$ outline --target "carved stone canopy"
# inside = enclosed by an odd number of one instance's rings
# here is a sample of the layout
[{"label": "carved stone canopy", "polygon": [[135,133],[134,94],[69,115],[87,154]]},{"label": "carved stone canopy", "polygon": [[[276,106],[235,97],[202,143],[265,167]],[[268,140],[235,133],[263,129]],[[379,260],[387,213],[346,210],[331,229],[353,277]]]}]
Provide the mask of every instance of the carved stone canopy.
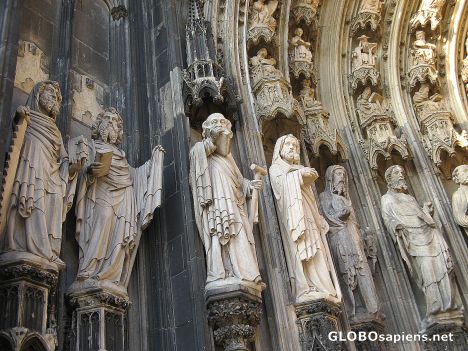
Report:
[{"label": "carved stone canopy", "polygon": [[312,28],[317,28],[318,22],[318,12],[319,0],[314,0],[310,1],[304,0],[292,0],[291,11],[295,18],[296,23],[300,23],[302,20],[308,25],[312,26]]}]

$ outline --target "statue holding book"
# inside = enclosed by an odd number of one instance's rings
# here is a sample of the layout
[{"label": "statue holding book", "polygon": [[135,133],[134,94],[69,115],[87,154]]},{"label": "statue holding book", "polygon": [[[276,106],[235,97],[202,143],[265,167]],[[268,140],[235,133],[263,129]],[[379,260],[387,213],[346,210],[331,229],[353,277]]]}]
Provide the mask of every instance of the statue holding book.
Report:
[{"label": "statue holding book", "polygon": [[98,115],[92,130],[92,143],[90,147],[90,161],[86,170],[80,174],[76,208],[76,236],[79,246],[79,266],[76,281],[71,288],[72,292],[98,286],[126,294],[126,289],[142,231],[152,220],[154,210],[161,205],[163,150],[159,145],[154,148],[150,160],[138,168],[134,168],[129,165],[124,152],[116,146],[121,143],[123,134],[123,120],[115,108],[108,108]]}]

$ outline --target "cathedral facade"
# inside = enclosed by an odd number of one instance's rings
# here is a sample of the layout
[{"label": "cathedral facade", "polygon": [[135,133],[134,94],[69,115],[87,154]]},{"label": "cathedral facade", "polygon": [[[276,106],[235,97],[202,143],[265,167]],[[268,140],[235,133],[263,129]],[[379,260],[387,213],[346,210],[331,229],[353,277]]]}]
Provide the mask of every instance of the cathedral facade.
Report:
[{"label": "cathedral facade", "polygon": [[0,0],[0,162],[2,174],[0,205],[0,351],[166,351],[467,350],[468,338],[468,0]]}]

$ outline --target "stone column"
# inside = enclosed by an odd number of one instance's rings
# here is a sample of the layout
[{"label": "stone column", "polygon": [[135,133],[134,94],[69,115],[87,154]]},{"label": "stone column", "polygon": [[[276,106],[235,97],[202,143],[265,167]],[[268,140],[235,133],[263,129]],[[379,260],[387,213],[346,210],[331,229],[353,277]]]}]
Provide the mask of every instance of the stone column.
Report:
[{"label": "stone column", "polygon": [[70,294],[70,302],[74,310],[73,315],[72,327],[71,350],[78,351],[123,351],[127,349],[126,344],[125,321],[126,315],[126,311],[129,305],[129,298],[125,295],[121,295],[99,288]]},{"label": "stone column", "polygon": [[55,310],[55,306],[51,304],[58,278],[58,269],[47,263],[37,264],[27,260],[7,261],[2,258],[0,262],[0,317],[0,337],[9,341],[14,350],[20,350],[33,339],[45,346],[47,345],[47,350],[56,350],[57,341]]},{"label": "stone column", "polygon": [[235,286],[227,286],[216,289],[211,289],[205,293],[206,297],[208,314],[208,320],[213,330],[214,340],[216,345],[221,346],[224,351],[251,351],[250,343],[254,340],[256,328],[260,321],[262,310],[261,292],[255,289],[240,285]]},{"label": "stone column", "polygon": [[324,299],[295,304],[295,308],[300,341],[303,351],[314,350],[339,351],[345,349],[344,342],[338,340],[334,341],[330,340],[329,335],[332,332],[337,332],[337,339],[340,335],[339,332],[343,329],[339,319],[342,312],[342,307],[341,303]]}]

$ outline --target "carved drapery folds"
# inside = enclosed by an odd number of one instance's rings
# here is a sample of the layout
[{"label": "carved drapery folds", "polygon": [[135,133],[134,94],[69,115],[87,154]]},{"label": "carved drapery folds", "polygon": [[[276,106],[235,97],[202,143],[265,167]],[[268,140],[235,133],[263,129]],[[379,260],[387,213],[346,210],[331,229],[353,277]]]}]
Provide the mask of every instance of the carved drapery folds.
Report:
[{"label": "carved drapery folds", "polygon": [[311,76],[316,82],[315,75],[313,71],[314,68],[313,63],[313,58],[311,50],[310,51],[311,43],[306,41],[302,38],[303,32],[302,28],[299,27],[294,30],[294,35],[291,39],[289,45],[289,64],[291,73],[298,79],[301,74],[310,80]]},{"label": "carved drapery folds", "polygon": [[[390,160],[392,152],[396,152],[404,159],[409,159],[409,154],[405,136],[396,137],[395,130],[397,125],[390,105],[383,95],[380,75],[377,69],[378,63],[376,53],[380,38],[380,15],[383,5],[381,1],[363,0],[351,30],[353,37],[352,43],[356,42],[351,58],[351,67],[350,84],[352,88],[359,128],[358,135],[359,142],[373,172],[377,172],[379,158]],[[367,25],[357,25],[357,21],[363,13],[378,14],[378,21],[375,27]],[[377,16],[369,17],[377,20]]]},{"label": "carved drapery folds", "polygon": [[275,15],[278,5],[278,0],[257,0],[252,3],[249,13],[248,26],[247,43],[251,42],[256,45],[262,40],[267,43],[272,42],[275,37],[277,26],[277,22]]},{"label": "carved drapery folds", "polygon": [[423,145],[432,161],[437,167],[441,167],[444,160],[444,152],[453,158],[458,148],[466,153],[468,142],[465,130],[461,134],[455,130],[453,114],[445,102],[445,97],[440,94],[439,73],[437,69],[437,45],[433,43],[439,36],[438,28],[441,17],[441,12],[446,0],[423,0],[418,10],[412,17],[410,23],[413,41],[410,53],[410,67],[408,72],[409,82],[409,87],[414,109],[418,119]]},{"label": "carved drapery folds", "polygon": [[467,35],[464,47],[464,53],[465,51],[464,58],[462,61],[461,68],[461,77],[463,82],[465,86],[465,91],[468,96],[468,37]]},{"label": "carved drapery folds", "polygon": [[381,0],[362,0],[358,13],[353,19],[351,29],[351,34],[354,35],[358,30],[363,29],[368,29],[374,32],[376,31],[381,20],[381,16],[383,1]]}]

